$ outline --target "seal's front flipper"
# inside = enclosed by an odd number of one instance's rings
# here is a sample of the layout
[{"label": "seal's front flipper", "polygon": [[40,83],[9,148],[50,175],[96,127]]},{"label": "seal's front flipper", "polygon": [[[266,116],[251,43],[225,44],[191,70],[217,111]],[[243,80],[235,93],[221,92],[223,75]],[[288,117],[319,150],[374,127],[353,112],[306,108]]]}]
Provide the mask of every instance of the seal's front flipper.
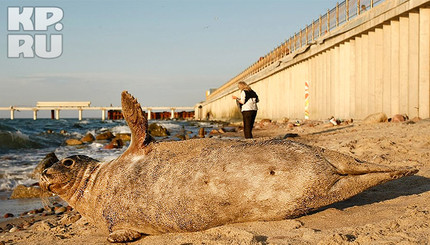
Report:
[{"label": "seal's front flipper", "polygon": [[50,167],[55,163],[59,161],[59,160],[53,151],[52,153],[47,154],[44,159],[43,159],[39,162],[34,170],[33,175],[36,178],[40,178],[41,173],[46,169]]},{"label": "seal's front flipper", "polygon": [[122,112],[127,123],[131,131],[131,142],[129,147],[127,151],[132,152],[140,149],[144,149],[148,144],[154,140],[150,135],[148,131],[148,123],[147,119],[144,115],[141,106],[134,97],[127,92],[128,91],[123,91],[121,100],[122,104]]},{"label": "seal's front flipper", "polygon": [[112,243],[119,243],[132,242],[137,240],[141,238],[142,236],[142,234],[136,231],[132,230],[118,230],[109,234],[107,240]]}]

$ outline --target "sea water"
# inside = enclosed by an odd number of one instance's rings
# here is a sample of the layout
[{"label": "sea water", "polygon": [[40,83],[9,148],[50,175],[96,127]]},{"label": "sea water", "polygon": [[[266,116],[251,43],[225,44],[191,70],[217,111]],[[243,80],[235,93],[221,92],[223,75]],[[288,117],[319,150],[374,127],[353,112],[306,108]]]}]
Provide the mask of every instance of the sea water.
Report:
[{"label": "sea water", "polygon": [[[90,144],[86,144],[79,146],[69,146],[65,144],[66,139],[73,138],[79,139],[89,133],[95,136],[106,131],[110,131],[114,134],[121,133],[130,133],[130,130],[124,120],[108,120],[102,121],[99,119],[86,119],[80,121],[76,119],[62,119],[58,120],[44,119],[33,120],[31,119],[0,119],[0,215],[2,216],[7,212],[16,214],[22,210],[28,210],[34,206],[40,207],[42,204],[40,200],[10,200],[8,199],[14,188],[19,184],[30,185],[38,182],[32,174],[39,161],[43,159],[49,152],[54,152],[59,159],[73,155],[86,155],[101,161],[107,161],[117,158],[127,147],[128,141],[122,149],[104,149],[104,146],[110,142],[104,141],[97,141]],[[209,122],[170,120],[164,121],[150,120],[150,123],[156,123],[166,128],[170,132],[170,136],[168,140],[177,140],[175,135],[179,133],[187,132],[190,137],[197,135],[200,127],[205,127],[207,132],[221,125]],[[156,140],[164,140],[160,138]]]}]

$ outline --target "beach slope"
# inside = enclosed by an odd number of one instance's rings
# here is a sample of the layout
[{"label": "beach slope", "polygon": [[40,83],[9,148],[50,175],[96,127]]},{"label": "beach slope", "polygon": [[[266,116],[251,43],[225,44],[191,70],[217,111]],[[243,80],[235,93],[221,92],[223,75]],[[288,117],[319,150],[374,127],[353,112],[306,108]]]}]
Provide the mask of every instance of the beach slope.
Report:
[{"label": "beach slope", "polygon": [[[399,244],[428,244],[430,240],[430,119],[415,122],[363,124],[356,122],[348,125],[332,126],[317,122],[309,122],[293,127],[283,124],[267,124],[253,130],[256,137],[267,137],[282,138],[287,134],[299,136],[289,139],[341,152],[365,161],[396,167],[409,166],[420,169],[416,175],[392,181],[370,189],[348,200],[334,204],[298,218],[271,222],[254,222],[226,225],[199,232],[185,233],[173,233],[146,237],[132,244],[348,244]],[[0,223],[0,244],[108,244],[105,234],[75,212],[71,211],[60,215],[55,215],[13,218]],[[242,136],[243,132],[229,132],[221,137]]]}]

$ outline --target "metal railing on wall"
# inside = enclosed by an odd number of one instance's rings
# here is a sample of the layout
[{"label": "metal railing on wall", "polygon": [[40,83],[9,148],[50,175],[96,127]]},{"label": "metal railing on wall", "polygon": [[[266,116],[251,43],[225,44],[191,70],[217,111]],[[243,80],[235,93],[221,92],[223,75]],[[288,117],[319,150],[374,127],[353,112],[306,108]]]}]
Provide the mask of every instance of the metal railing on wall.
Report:
[{"label": "metal railing on wall", "polygon": [[[333,9],[329,10],[303,29],[296,33],[280,45],[265,55],[261,57],[254,63],[228,82],[218,90],[222,90],[223,87],[228,86],[257,73],[281,58],[292,53],[309,44],[320,37],[344,24],[376,6],[386,0],[346,0],[338,4]],[[216,90],[212,95],[218,94]]]}]

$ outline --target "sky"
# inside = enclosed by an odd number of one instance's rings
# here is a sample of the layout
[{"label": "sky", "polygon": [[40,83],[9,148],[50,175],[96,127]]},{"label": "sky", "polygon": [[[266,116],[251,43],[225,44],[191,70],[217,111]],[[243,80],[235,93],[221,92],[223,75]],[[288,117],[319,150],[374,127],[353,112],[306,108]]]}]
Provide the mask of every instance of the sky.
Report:
[{"label": "sky", "polygon": [[[204,100],[206,90],[219,87],[269,52],[324,13],[336,6],[337,1],[329,0],[161,0],[154,1],[144,0],[76,0],[46,1],[42,0],[24,1],[0,0],[0,107],[19,106],[35,106],[37,101],[91,101],[91,106],[120,106],[120,92],[126,89],[137,98],[142,106],[192,106]],[[8,58],[9,43],[7,35],[26,34],[33,37],[37,34],[62,35],[61,56],[51,59],[39,58]],[[61,8],[64,15],[60,22],[62,27],[58,32],[54,25],[49,26],[47,31],[9,30],[8,9],[12,7],[25,7],[52,7]],[[0,117],[9,117],[9,112],[0,112]]]}]

